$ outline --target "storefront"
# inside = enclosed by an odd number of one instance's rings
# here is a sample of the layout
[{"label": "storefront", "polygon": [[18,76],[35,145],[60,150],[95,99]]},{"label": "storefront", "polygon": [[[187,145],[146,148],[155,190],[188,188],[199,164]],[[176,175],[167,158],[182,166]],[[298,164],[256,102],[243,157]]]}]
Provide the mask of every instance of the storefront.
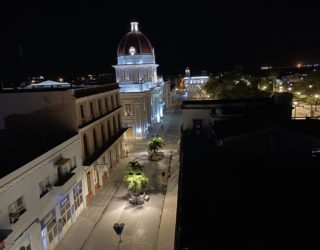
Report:
[{"label": "storefront", "polygon": [[59,242],[58,233],[57,223],[56,218],[56,213],[54,207],[48,214],[48,215],[44,217],[41,221],[41,232],[43,249],[46,250],[50,250],[55,248]]}]

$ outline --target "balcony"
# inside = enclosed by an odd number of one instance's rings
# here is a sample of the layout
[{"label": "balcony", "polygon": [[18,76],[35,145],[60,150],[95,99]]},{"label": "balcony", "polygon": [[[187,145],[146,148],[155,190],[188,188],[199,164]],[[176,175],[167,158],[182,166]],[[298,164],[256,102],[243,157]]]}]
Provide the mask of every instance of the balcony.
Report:
[{"label": "balcony", "polygon": [[93,114],[92,116],[78,119],[78,122],[79,126],[78,126],[80,129],[84,127],[101,118],[108,115],[117,110],[121,108],[121,106],[118,106],[113,109],[108,111],[106,110],[101,111]]},{"label": "balcony", "polygon": [[9,216],[10,224],[12,224],[16,223],[19,219],[20,216],[25,212],[26,212],[26,209],[22,207],[23,208],[20,208],[17,212],[13,213],[9,213]]},{"label": "balcony", "polygon": [[40,195],[40,199],[41,198],[47,194],[48,192],[52,190],[52,185],[51,184],[47,184],[43,190]]},{"label": "balcony", "polygon": [[71,189],[74,184],[76,184],[76,177],[75,173],[71,172],[67,173],[58,179],[57,184],[56,182],[53,186],[53,189],[55,193],[55,194],[59,195],[63,195],[64,194]]},{"label": "balcony", "polygon": [[4,240],[14,231],[11,229],[6,229],[0,228],[0,249],[5,249],[5,247]]},{"label": "balcony", "polygon": [[97,150],[90,156],[85,159],[83,163],[84,166],[89,166],[98,159],[101,155],[102,154],[124,133],[127,129],[128,128],[122,128],[118,131],[107,141]]}]

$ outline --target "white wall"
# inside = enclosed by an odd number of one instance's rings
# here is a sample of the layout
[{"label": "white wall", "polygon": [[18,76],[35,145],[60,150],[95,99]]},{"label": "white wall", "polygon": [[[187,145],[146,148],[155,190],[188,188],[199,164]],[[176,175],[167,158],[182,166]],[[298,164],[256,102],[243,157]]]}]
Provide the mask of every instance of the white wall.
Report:
[{"label": "white wall", "polygon": [[[6,240],[6,247],[9,243],[8,249],[10,249],[10,244],[14,249],[19,247],[19,242],[25,237],[32,239],[32,249],[42,249],[40,228],[40,224],[34,220],[38,219],[40,220],[59,203],[59,195],[55,194],[55,190],[53,189],[40,198],[39,183],[48,176],[52,180],[57,179],[58,172],[54,165],[54,164],[60,157],[73,159],[74,155],[76,158],[77,166],[74,171],[76,174],[76,184],[83,178],[83,172],[80,154],[81,153],[79,135],[76,135],[68,140],[15,171],[0,180],[0,228],[9,229],[13,230]],[[26,210],[19,218],[17,222],[13,224],[10,224],[8,212],[8,205],[22,196]],[[18,237],[22,232],[23,236]]]},{"label": "white wall", "polygon": [[13,126],[21,126],[22,118],[25,126],[31,125],[37,126],[46,122],[45,126],[49,126],[53,124],[57,127],[61,127],[73,130],[76,126],[76,120],[75,99],[72,95],[72,90],[67,90],[63,91],[30,92],[12,93],[0,93],[0,129],[5,129],[5,119]]}]

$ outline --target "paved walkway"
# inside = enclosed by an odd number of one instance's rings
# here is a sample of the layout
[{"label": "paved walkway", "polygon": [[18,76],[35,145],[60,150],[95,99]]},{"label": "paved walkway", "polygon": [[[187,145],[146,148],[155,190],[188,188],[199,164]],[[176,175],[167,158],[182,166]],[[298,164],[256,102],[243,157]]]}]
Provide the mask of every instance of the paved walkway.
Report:
[{"label": "paved walkway", "polygon": [[[56,249],[60,250],[79,249],[120,249],[127,250],[132,249],[147,250],[167,250],[174,249],[175,225],[176,218],[179,165],[177,146],[181,123],[181,111],[175,110],[170,110],[166,112],[165,117],[162,122],[150,130],[150,134],[146,140],[129,144],[129,156],[123,159],[114,171],[106,184],[92,200],[86,209],[81,213],[76,222],[65,236]],[[127,202],[127,189],[122,180],[123,172],[129,161],[134,159],[138,160],[140,164],[145,166],[145,172],[150,178],[147,193],[150,197],[149,201],[142,205],[133,205]],[[146,143],[153,135],[159,135],[164,137],[166,145],[164,150],[165,156],[161,161],[156,162],[152,162],[147,159]],[[126,223],[122,235],[122,242],[120,242],[112,227],[114,223]],[[170,167],[171,177],[162,179],[161,172],[168,172]]]},{"label": "paved walkway", "polygon": [[[303,103],[300,103],[300,105],[295,107],[293,104],[292,114],[292,118],[302,119],[306,119],[306,117],[310,117],[313,111],[313,117],[319,118],[320,116],[320,106],[319,104],[316,108],[314,104],[311,108],[311,106]],[[310,111],[313,110],[312,112]]]}]

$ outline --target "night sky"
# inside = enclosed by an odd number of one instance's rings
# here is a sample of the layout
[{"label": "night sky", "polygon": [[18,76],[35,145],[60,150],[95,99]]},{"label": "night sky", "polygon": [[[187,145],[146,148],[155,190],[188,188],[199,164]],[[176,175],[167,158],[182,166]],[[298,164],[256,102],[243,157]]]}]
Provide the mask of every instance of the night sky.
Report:
[{"label": "night sky", "polygon": [[213,73],[230,69],[237,65],[243,65],[249,67],[257,67],[270,64],[280,66],[294,65],[299,62],[306,63],[320,63],[320,31],[319,8],[307,1],[302,1],[298,4],[287,1],[225,1],[207,1],[193,1],[193,4],[158,1],[119,1],[115,2],[109,1],[94,2],[66,1],[62,4],[58,1],[36,1],[32,2],[1,7],[0,80],[9,79],[19,74],[19,44],[22,45],[27,76],[43,75],[49,79],[61,75],[69,75],[83,73],[115,72],[111,66],[116,63],[116,50],[121,39],[130,29],[130,22],[134,20],[138,21],[140,30],[147,36],[155,49],[156,61],[160,66],[157,71],[163,75],[171,74],[175,75],[182,74],[186,66],[190,66],[192,74],[199,74],[203,69]]}]

